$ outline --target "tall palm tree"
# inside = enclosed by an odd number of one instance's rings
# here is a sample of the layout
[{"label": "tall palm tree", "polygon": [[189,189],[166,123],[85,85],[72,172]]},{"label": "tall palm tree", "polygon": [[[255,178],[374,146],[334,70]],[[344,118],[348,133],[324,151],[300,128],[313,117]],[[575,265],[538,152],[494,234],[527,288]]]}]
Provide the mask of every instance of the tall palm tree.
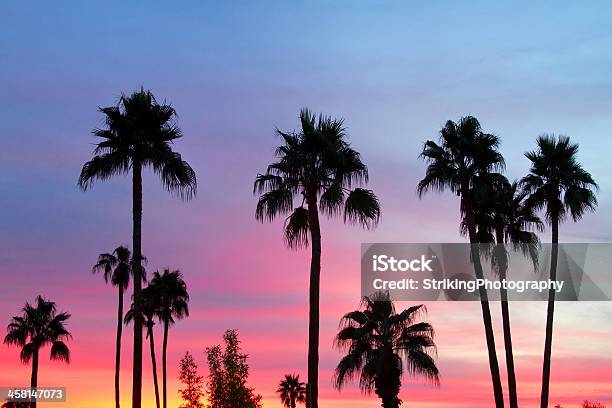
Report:
[{"label": "tall palm tree", "polygon": [[[156,408],[160,408],[160,401],[158,379],[154,340],[154,333],[153,328],[155,324],[154,320],[159,310],[160,295],[156,287],[149,285],[142,290],[141,299],[141,305],[142,319],[147,330],[147,337],[150,343],[150,351],[152,366],[152,370],[154,385],[154,389],[156,401]],[[126,314],[124,321],[127,324],[136,320],[136,314],[137,312],[134,304],[132,304],[131,308]]]},{"label": "tall palm tree", "polygon": [[110,283],[118,288],[118,320],[116,336],[115,380],[115,402],[116,408],[120,408],[120,369],[121,347],[121,342],[123,323],[123,303],[124,293],[129,284],[131,272],[131,253],[127,247],[123,246],[119,246],[111,253],[101,253],[96,264],[92,268],[92,273],[97,273],[102,272],[106,283]]},{"label": "tall palm tree", "polygon": [[[522,179],[523,186],[530,194],[528,200],[537,209],[544,209],[547,221],[551,227],[552,235],[551,261],[550,268],[550,280],[556,280],[559,236],[559,225],[569,214],[574,222],[579,221],[586,211],[594,211],[597,205],[595,193],[599,188],[592,177],[577,160],[578,145],[571,142],[568,136],[541,135],[537,140],[538,149],[524,154],[531,162],[530,173]],[[541,407],[546,408],[548,404],[554,313],[555,290],[550,290],[548,300],[541,397]]]},{"label": "tall palm tree", "polygon": [[167,408],[167,349],[169,326],[173,325],[176,319],[183,319],[189,315],[189,311],[188,307],[189,299],[187,288],[180,271],[177,270],[171,271],[167,267],[162,274],[155,272],[149,286],[154,287],[159,296],[159,307],[156,313],[157,317],[163,325],[162,377],[163,408]]},{"label": "tall palm tree", "polygon": [[[419,182],[417,189],[420,197],[431,190],[443,191],[448,189],[461,197],[460,210],[467,227],[471,248],[471,253],[476,279],[483,279],[483,271],[478,246],[474,244],[479,242],[475,217],[473,193],[474,186],[478,184],[479,177],[495,177],[495,171],[504,169],[504,160],[498,150],[499,140],[495,135],[484,133],[476,117],[468,116],[460,119],[458,123],[449,120],[440,131],[439,144],[429,139],[425,144],[421,156],[428,164],[425,177]],[[484,327],[496,407],[500,408],[504,406],[504,400],[491,316],[487,293],[483,287],[479,289]]]},{"label": "tall palm tree", "polygon": [[[176,123],[176,112],[170,105],[158,103],[151,92],[142,89],[129,96],[123,95],[115,106],[100,108],[105,117],[105,128],[93,130],[93,135],[101,139],[94,150],[94,157],[83,166],[78,183],[83,190],[88,190],[95,180],[106,180],[116,175],[132,173],[133,237],[133,246],[132,268],[134,275],[134,302],[136,309],[140,309],[142,262],[141,235],[142,211],[142,170],[147,167],[152,167],[154,172],[160,177],[166,189],[177,193],[184,199],[191,199],[196,191],[196,176],[193,170],[172,147],[173,142],[183,135]],[[141,408],[142,368],[142,313],[137,313],[134,324],[133,369],[133,383],[132,408]]]},{"label": "tall palm tree", "polygon": [[[258,174],[254,184],[254,193],[260,194],[256,210],[256,217],[260,222],[271,221],[279,215],[288,215],[285,222],[285,241],[290,248],[304,247],[311,243],[311,260],[309,292],[308,397],[309,408],[318,408],[318,386],[319,302],[321,262],[321,236],[319,220],[320,211],[330,217],[343,214],[345,222],[358,223],[367,228],[375,227],[380,217],[380,209],[378,199],[371,190],[357,187],[368,182],[367,168],[361,160],[360,154],[352,148],[345,139],[346,135],[343,121],[320,115],[318,118],[307,109],[302,109],[300,115],[301,129],[300,133],[276,131],[284,143],[276,149],[277,161],[269,165],[265,174]],[[294,206],[294,198],[299,204]]]},{"label": "tall palm tree", "polygon": [[300,381],[299,375],[286,374],[280,383],[277,391],[284,407],[291,408],[296,408],[298,403],[305,403],[306,399],[306,390],[305,383]]},{"label": "tall palm tree", "polygon": [[[7,328],[7,333],[4,339],[4,343],[10,346],[17,346],[21,348],[20,360],[25,364],[32,362],[31,387],[36,389],[38,382],[39,352],[44,347],[50,345],[50,359],[70,363],[70,353],[66,342],[72,336],[65,326],[71,315],[65,312],[57,313],[55,303],[45,299],[38,295],[34,305],[26,302],[22,310],[22,315],[13,317]],[[31,402],[31,407],[36,408],[36,401],[34,398]]]},{"label": "tall palm tree", "polygon": [[364,297],[362,304],[363,309],[347,313],[341,321],[341,329],[336,338],[337,347],[347,351],[335,370],[335,385],[339,390],[347,382],[359,374],[359,387],[368,394],[373,390],[381,400],[383,408],[398,408],[402,402],[399,397],[404,366],[410,375],[423,377],[439,386],[439,372],[433,357],[436,352],[433,327],[428,323],[417,321],[419,315],[426,310],[423,305],[413,306],[398,314],[386,293],[379,292],[370,297]]},{"label": "tall palm tree", "polygon": [[[501,281],[507,278],[508,258],[506,244],[511,245],[514,250],[520,251],[531,259],[535,269],[538,265],[538,250],[540,246],[539,238],[533,231],[543,231],[543,224],[533,208],[527,201],[528,193],[522,189],[516,181],[511,183],[504,177],[499,177],[495,180],[487,180],[482,187],[475,189],[475,218],[478,230],[478,242],[495,244],[491,259],[493,266],[493,270],[497,272]],[[518,401],[514,361],[507,290],[502,286],[500,292],[504,341],[508,379],[509,402],[511,408],[518,408]],[[462,232],[467,235],[467,224],[462,222]]]}]

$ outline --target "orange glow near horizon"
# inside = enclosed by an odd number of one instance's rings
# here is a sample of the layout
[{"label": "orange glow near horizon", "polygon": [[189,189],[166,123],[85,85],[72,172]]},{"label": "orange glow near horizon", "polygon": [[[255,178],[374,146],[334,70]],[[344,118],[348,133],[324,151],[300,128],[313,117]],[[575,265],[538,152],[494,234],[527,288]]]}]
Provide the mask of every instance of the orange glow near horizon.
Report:
[{"label": "orange glow near horizon", "polygon": [[[430,303],[428,319],[435,326],[439,353],[438,362],[442,373],[440,389],[405,376],[401,397],[407,405],[420,408],[439,407],[488,407],[491,400],[490,382],[480,333],[482,329],[477,317],[478,305],[469,303],[454,304],[442,303]],[[553,360],[552,401],[571,408],[585,399],[609,402],[612,376],[607,368],[612,361],[609,356],[599,356],[599,351],[609,346],[612,334],[600,331],[589,334],[589,346],[584,348],[584,333],[567,330],[574,324],[573,319],[558,320],[555,350],[557,354]],[[99,408],[112,406],[114,399],[113,387],[114,359],[113,339],[110,333],[103,339],[100,329],[87,332],[76,331],[72,349],[73,357],[70,365],[47,361],[44,352],[39,374],[41,386],[66,386],[68,395],[67,408]],[[280,337],[283,320],[278,321],[278,331],[267,336],[249,327],[255,326],[265,319],[265,315],[251,316],[247,313],[250,324],[245,321],[240,335],[251,366],[251,383],[264,398],[264,408],[281,408],[275,392],[278,382],[284,373],[298,372],[305,379],[305,370],[297,369],[305,355],[305,333],[298,342],[296,336]],[[544,315],[544,303],[514,303],[512,307],[518,324],[513,326],[516,343],[515,351],[519,392],[521,406],[534,407],[538,406],[540,365],[539,348],[543,335],[534,331],[536,319]],[[177,365],[182,353],[188,350],[195,356],[202,375],[207,375],[204,347],[220,342],[222,331],[212,337],[200,338],[187,334],[202,323],[199,319],[181,322],[171,331],[169,350],[169,407],[176,408],[181,404],[178,396]],[[378,401],[374,395],[364,396],[351,384],[340,393],[331,387],[332,366],[340,354],[330,348],[334,326],[328,319],[323,317],[321,343],[321,406],[337,408],[350,407],[370,407]],[[0,384],[27,385],[31,369],[19,363],[17,349],[2,347],[0,355]],[[123,346],[122,367],[122,406],[130,406],[131,373],[128,368],[131,362],[130,331],[126,330]],[[150,355],[144,354],[143,407],[151,407],[155,405],[150,367]],[[498,353],[504,375],[502,337],[498,330]],[[301,314],[306,316],[306,308],[294,311],[288,310],[285,316],[291,320]],[[325,316],[341,313],[331,306],[323,306]],[[161,349],[158,354],[158,369],[161,375]],[[561,313],[571,305],[562,304],[559,308]],[[526,311],[524,316],[518,311],[522,308]],[[58,404],[40,404],[52,407]],[[157,338],[157,346],[162,342]]]}]

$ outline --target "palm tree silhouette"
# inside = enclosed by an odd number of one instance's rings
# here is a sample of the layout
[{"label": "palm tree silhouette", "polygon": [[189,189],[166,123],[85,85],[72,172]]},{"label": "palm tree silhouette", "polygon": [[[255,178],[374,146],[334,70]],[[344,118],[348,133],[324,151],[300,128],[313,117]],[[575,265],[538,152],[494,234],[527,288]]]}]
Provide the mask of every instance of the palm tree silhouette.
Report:
[{"label": "palm tree silhouette", "polygon": [[[473,243],[479,243],[477,231],[474,208],[473,189],[477,184],[480,177],[496,178],[494,171],[504,169],[504,161],[502,156],[498,151],[499,139],[494,135],[483,132],[477,119],[468,115],[460,119],[458,123],[449,120],[440,132],[439,144],[429,139],[425,144],[421,156],[428,164],[425,177],[418,183],[417,190],[420,197],[431,190],[443,191],[448,189],[461,197],[460,210],[462,214],[462,218],[466,224],[471,245],[471,253],[476,279],[483,279],[483,271],[479,254],[479,248]],[[481,287],[479,291],[491,374],[496,407],[500,408],[504,406],[504,400],[498,361],[496,353],[495,342],[488,297],[485,289]]]},{"label": "palm tree silhouette", "polygon": [[[142,261],[141,236],[142,208],[142,169],[150,166],[160,178],[168,191],[176,192],[184,199],[191,199],[195,194],[197,185],[195,171],[171,147],[175,140],[183,136],[175,120],[176,112],[169,104],[158,104],[152,92],[142,89],[129,96],[122,95],[116,106],[100,108],[105,117],[105,129],[94,129],[93,134],[103,140],[96,145],[93,153],[94,157],[83,166],[78,183],[83,190],[87,190],[95,180],[106,180],[116,175],[132,173],[133,229],[133,246],[134,300],[135,308],[140,309]],[[142,368],[142,313],[136,313],[134,325],[132,408],[141,408]]]},{"label": "palm tree silhouette", "polygon": [[[568,136],[541,135],[537,140],[538,149],[524,154],[531,162],[530,173],[522,179],[523,186],[530,194],[528,201],[537,209],[544,209],[547,221],[551,227],[552,235],[551,261],[550,268],[550,280],[556,280],[559,234],[559,225],[568,214],[575,221],[579,221],[586,211],[594,211],[597,203],[594,191],[599,190],[597,185],[590,174],[585,170],[577,160],[578,145],[571,142]],[[541,397],[541,407],[546,408],[548,404],[554,313],[555,290],[550,290],[548,300]]]},{"label": "palm tree silhouette", "polygon": [[[528,193],[520,187],[516,181],[511,183],[503,176],[490,180],[484,180],[483,185],[475,189],[475,221],[477,225],[478,242],[496,244],[493,248],[492,258],[493,270],[497,272],[501,281],[507,278],[508,256],[505,244],[511,245],[515,250],[520,251],[532,260],[535,270],[538,266],[538,250],[540,246],[539,238],[532,230],[543,231],[543,224],[533,208],[527,201]],[[510,408],[518,408],[518,401],[514,361],[507,290],[502,286],[500,292],[506,362],[508,377],[508,385]],[[462,233],[467,234],[467,224],[464,220],[462,224]]]},{"label": "palm tree silhouette", "polygon": [[[13,317],[7,328],[7,333],[4,339],[4,343],[10,346],[17,346],[21,348],[20,360],[25,364],[32,362],[31,387],[36,389],[38,382],[39,352],[44,347],[50,345],[50,359],[70,363],[70,354],[69,349],[65,342],[72,337],[65,325],[71,315],[65,312],[57,313],[55,303],[45,299],[39,295],[36,299],[34,306],[27,302],[22,310],[22,315]],[[30,402],[31,407],[36,408],[36,398]]]},{"label": "palm tree silhouette", "polygon": [[306,399],[306,390],[305,383],[300,381],[299,375],[286,374],[280,383],[277,391],[284,407],[291,408],[296,408],[298,403],[305,403]]},{"label": "palm tree silhouette", "polygon": [[156,313],[157,317],[163,324],[163,340],[162,363],[162,382],[163,408],[167,408],[167,348],[169,327],[175,323],[175,319],[183,319],[189,315],[188,303],[189,299],[187,288],[180,271],[176,270],[170,271],[167,267],[162,274],[155,272],[149,285],[155,288],[155,292],[159,295],[159,307]]},{"label": "palm tree silhouette", "polygon": [[423,305],[413,306],[398,314],[387,293],[378,292],[371,297],[364,297],[362,304],[363,310],[350,311],[341,320],[341,329],[336,338],[336,343],[339,348],[347,351],[335,370],[335,385],[339,390],[348,381],[359,375],[359,387],[368,394],[373,390],[381,400],[383,408],[398,408],[402,401],[398,398],[405,364],[407,372],[414,376],[422,376],[439,386],[439,373],[433,357],[437,351],[434,341],[434,331],[431,325],[425,322],[417,322],[418,316],[426,310]]},{"label": "palm tree silhouette", "polygon": [[[277,134],[283,139],[283,144],[276,149],[277,161],[269,165],[265,174],[258,174],[254,184],[254,194],[260,194],[256,210],[256,218],[260,221],[272,221],[276,216],[290,214],[285,221],[285,242],[291,248],[306,247],[310,241],[312,250],[309,289],[308,403],[310,408],[318,408],[318,386],[319,302],[321,259],[321,236],[319,220],[319,209],[330,218],[343,213],[345,222],[358,223],[367,228],[375,227],[380,217],[380,209],[378,199],[371,190],[352,187],[365,184],[368,180],[367,168],[361,160],[359,153],[352,148],[345,139],[344,121],[321,115],[318,118],[307,109],[300,111],[301,132],[289,133],[277,130]],[[294,207],[294,200],[297,196],[300,205]]]},{"label": "palm tree silhouette", "polygon": [[[111,253],[101,253],[96,264],[92,268],[92,273],[97,273],[102,272],[106,283],[110,283],[118,288],[118,320],[116,338],[115,384],[115,400],[116,408],[120,408],[120,372],[121,342],[123,323],[123,303],[124,293],[129,284],[130,276],[132,272],[131,265],[131,253],[127,247],[123,246],[119,246]],[[140,274],[144,282],[145,277],[144,274]]]},{"label": "palm tree silhouette", "polygon": [[[160,305],[160,295],[156,287],[149,285],[142,290],[141,298],[142,304],[141,302],[142,319],[147,330],[147,337],[150,343],[150,351],[152,366],[152,370],[154,385],[154,389],[156,401],[156,407],[160,408],[160,401],[158,380],[156,360],[153,328],[155,324],[154,319],[157,315]],[[134,302],[126,314],[124,321],[127,324],[136,320],[136,310]]]}]

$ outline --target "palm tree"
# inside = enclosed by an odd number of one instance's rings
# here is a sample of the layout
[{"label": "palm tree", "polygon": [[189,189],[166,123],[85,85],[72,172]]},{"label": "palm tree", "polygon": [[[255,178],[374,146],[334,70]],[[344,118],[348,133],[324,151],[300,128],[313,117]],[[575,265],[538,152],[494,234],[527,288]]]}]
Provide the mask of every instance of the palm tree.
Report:
[{"label": "palm tree", "polygon": [[277,391],[284,407],[291,408],[296,408],[297,403],[305,403],[306,399],[306,390],[305,383],[300,381],[299,375],[286,374],[280,383]]},{"label": "palm tree", "polygon": [[[483,271],[477,245],[478,241],[473,199],[473,190],[480,177],[495,178],[495,171],[503,169],[504,165],[503,157],[498,151],[499,139],[494,135],[483,132],[477,119],[470,116],[462,118],[458,123],[449,120],[440,132],[439,144],[429,139],[425,144],[421,156],[428,164],[425,177],[419,182],[417,189],[420,197],[431,190],[442,191],[448,189],[461,197],[460,211],[466,224],[471,245],[471,258],[473,262],[476,279],[483,279]],[[496,407],[504,407],[504,401],[490,310],[487,293],[483,287],[479,290],[491,375]]]},{"label": "palm tree", "polygon": [[[255,216],[260,222],[271,221],[278,216],[290,214],[284,224],[286,244],[291,248],[306,247],[310,241],[312,250],[309,289],[308,403],[310,408],[318,408],[318,382],[319,302],[321,259],[321,236],[319,220],[320,210],[329,217],[343,214],[345,222],[358,223],[367,228],[373,228],[381,217],[378,199],[371,190],[353,187],[364,185],[368,180],[367,168],[361,160],[360,154],[352,148],[345,139],[344,121],[321,115],[318,118],[307,109],[302,109],[300,114],[301,128],[300,133],[276,131],[284,143],[276,149],[277,161],[269,165],[265,174],[258,174],[254,184],[254,193],[260,194]],[[294,206],[296,197],[299,204]]]},{"label": "palm tree", "polygon": [[[599,188],[592,177],[577,160],[578,145],[571,142],[568,136],[541,135],[537,140],[538,149],[524,154],[531,162],[530,173],[522,179],[523,186],[530,194],[528,201],[537,209],[544,209],[547,221],[551,227],[552,235],[551,261],[550,268],[550,280],[556,280],[559,234],[559,225],[569,214],[574,222],[579,221],[586,211],[594,211],[597,205],[595,193]],[[550,290],[548,300],[541,397],[541,407],[546,408],[548,403],[554,312],[555,290]]]},{"label": "palm tree", "polygon": [[423,305],[413,306],[398,314],[387,293],[378,292],[371,297],[364,297],[362,304],[364,310],[358,310],[347,313],[341,320],[341,329],[336,338],[336,343],[339,348],[347,351],[335,370],[335,385],[339,390],[347,382],[359,374],[359,386],[365,392],[370,393],[373,389],[382,402],[382,408],[398,408],[402,401],[398,398],[401,386],[401,378],[405,368],[410,375],[423,377],[439,386],[439,372],[433,357],[436,352],[433,327],[429,323],[417,321],[419,315],[426,310]]},{"label": "palm tree", "polygon": [[162,375],[163,408],[167,408],[167,348],[169,327],[175,323],[175,319],[182,319],[189,315],[188,303],[189,299],[187,288],[180,271],[177,270],[171,271],[167,267],[162,274],[155,272],[149,286],[154,287],[159,296],[159,308],[156,313],[158,318],[163,324],[163,330]]},{"label": "palm tree", "polygon": [[[516,250],[531,258],[535,269],[538,265],[538,250],[540,245],[539,238],[532,230],[543,231],[543,223],[535,213],[534,209],[527,201],[528,193],[520,188],[517,182],[510,183],[505,177],[498,177],[497,180],[491,180],[481,187],[475,189],[475,218],[478,230],[478,241],[484,243],[495,243],[492,256],[493,270],[497,272],[501,281],[505,280],[507,276],[508,258],[505,244],[509,244]],[[510,408],[518,408],[518,401],[514,361],[507,290],[502,286],[500,292],[504,340],[508,378],[508,385]],[[467,226],[465,221],[462,225],[462,232],[467,235]]]},{"label": "palm tree", "polygon": [[[160,295],[156,287],[149,285],[142,290],[141,305],[141,310],[143,314],[142,319],[147,330],[147,337],[150,343],[150,350],[154,385],[154,389],[156,401],[156,408],[160,408],[160,404],[159,389],[157,371],[154,340],[154,333],[153,328],[155,324],[154,319],[159,310]],[[126,314],[124,321],[127,324],[133,321],[136,322],[136,309],[134,303]]]},{"label": "palm tree", "polygon": [[[17,346],[21,348],[20,360],[25,364],[32,362],[31,387],[36,389],[38,382],[39,352],[44,347],[50,345],[50,359],[70,363],[70,354],[69,349],[65,342],[72,337],[65,325],[71,315],[65,312],[57,313],[55,303],[45,299],[39,295],[34,305],[26,302],[22,310],[22,315],[13,317],[7,328],[7,333],[4,339],[4,343],[10,346]],[[36,401],[34,398],[31,403],[32,408],[36,408]]]},{"label": "palm tree", "polygon": [[[175,120],[176,112],[169,104],[158,104],[152,92],[142,89],[129,96],[123,95],[115,106],[100,108],[105,117],[105,129],[94,129],[93,134],[102,140],[96,145],[93,153],[94,157],[83,166],[78,183],[83,190],[87,190],[97,180],[106,180],[116,175],[132,173],[133,237],[133,246],[132,268],[134,275],[134,302],[136,309],[140,309],[142,261],[141,236],[142,208],[142,169],[150,166],[161,179],[166,189],[177,193],[184,199],[191,199],[196,191],[196,175],[188,163],[181,159],[181,155],[172,150],[172,145],[175,140],[181,137],[182,133]],[[141,313],[137,313],[134,323],[133,368],[133,385],[132,408],[141,408],[142,368],[142,326]]]},{"label": "palm tree", "polygon": [[128,286],[131,272],[131,253],[127,247],[123,246],[119,246],[111,253],[100,253],[97,263],[93,266],[92,271],[94,273],[102,272],[106,283],[110,283],[118,288],[118,320],[116,338],[115,379],[115,400],[116,408],[120,408],[120,369],[121,347],[121,342],[123,322],[123,301],[124,293]]}]

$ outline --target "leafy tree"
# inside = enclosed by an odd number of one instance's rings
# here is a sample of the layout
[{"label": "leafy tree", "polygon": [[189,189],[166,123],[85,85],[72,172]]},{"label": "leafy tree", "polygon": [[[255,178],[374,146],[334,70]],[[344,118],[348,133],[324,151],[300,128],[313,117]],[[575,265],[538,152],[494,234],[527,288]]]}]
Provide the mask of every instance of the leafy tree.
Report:
[{"label": "leafy tree", "polygon": [[[504,159],[498,150],[499,140],[495,135],[485,133],[475,117],[468,116],[460,119],[458,123],[449,120],[441,130],[438,144],[432,140],[427,140],[420,155],[428,163],[425,176],[418,184],[417,189],[420,197],[431,190],[438,191],[450,190],[460,196],[460,209],[462,222],[466,223],[470,243],[474,244],[479,242],[474,207],[474,188],[482,184],[478,180],[483,177],[490,179],[497,176],[495,172],[504,168]],[[479,292],[494,395],[496,408],[504,408],[504,399],[498,360],[496,351],[493,327],[486,288],[480,288]],[[484,278],[478,245],[471,245],[471,253],[476,279]]]},{"label": "leafy tree", "polygon": [[[586,211],[595,211],[597,204],[595,193],[599,188],[592,177],[577,160],[578,145],[571,143],[569,137],[564,136],[542,135],[537,140],[538,149],[524,154],[531,162],[530,173],[521,180],[526,191],[530,194],[528,201],[535,209],[544,209],[547,221],[551,227],[552,235],[551,261],[550,268],[550,280],[556,280],[558,253],[559,231],[559,225],[569,214],[574,222],[580,220]],[[541,408],[547,408],[548,404],[554,316],[555,290],[551,289],[549,293],[547,312],[546,328],[541,397]]]},{"label": "leafy tree", "polygon": [[172,147],[173,142],[183,136],[175,121],[176,112],[170,105],[158,103],[151,92],[142,89],[128,96],[123,95],[115,106],[100,108],[105,117],[105,128],[93,130],[93,135],[101,139],[94,150],[92,159],[83,165],[78,183],[83,190],[87,190],[97,180],[106,180],[114,176],[131,173],[132,177],[133,255],[132,260],[134,277],[134,303],[136,310],[134,325],[132,408],[141,408],[142,390],[142,332],[143,324],[141,308],[142,270],[141,228],[142,220],[142,170],[147,167],[152,167],[154,172],[160,177],[166,189],[178,193],[183,199],[189,199],[195,194],[197,185],[195,172]]},{"label": "leafy tree", "polygon": [[[93,266],[92,271],[94,273],[102,272],[106,283],[110,283],[118,288],[118,317],[116,337],[115,376],[115,402],[116,408],[120,408],[120,371],[121,343],[124,313],[123,310],[123,303],[124,293],[129,284],[130,275],[132,274],[132,266],[131,253],[127,247],[123,246],[119,246],[111,253],[103,253],[99,255],[97,263]],[[144,275],[140,276],[144,279]]]},{"label": "leafy tree", "polygon": [[[22,315],[13,317],[7,328],[7,333],[4,339],[5,345],[21,347],[20,360],[25,364],[32,362],[31,387],[36,389],[38,382],[39,353],[41,349],[50,345],[50,359],[70,363],[70,352],[66,343],[72,336],[65,326],[71,315],[65,312],[57,313],[55,303],[45,299],[39,295],[34,305],[26,302],[22,310]],[[36,408],[35,398],[30,404],[32,408]]]},{"label": "leafy tree", "polygon": [[288,408],[296,408],[297,403],[306,403],[306,388],[305,383],[300,381],[299,375],[286,374],[280,383],[277,392],[284,406]]},{"label": "leafy tree", "polygon": [[368,394],[373,391],[382,399],[382,408],[398,408],[401,403],[399,396],[401,381],[405,366],[408,373],[415,376],[422,376],[436,384],[439,384],[439,372],[432,356],[435,354],[434,331],[429,323],[416,321],[420,314],[425,310],[423,305],[410,307],[398,314],[386,293],[379,292],[370,297],[364,297],[362,304],[363,309],[347,313],[341,321],[341,329],[336,338],[336,344],[341,349],[347,351],[335,370],[335,385],[339,390],[347,382],[359,374],[359,387]]},{"label": "leafy tree", "polygon": [[187,351],[185,355],[181,360],[179,366],[179,380],[184,384],[184,388],[178,390],[182,399],[185,401],[179,408],[205,408],[201,400],[204,395],[204,391],[203,376],[198,374],[198,367],[192,355]]},{"label": "leafy tree", "polygon": [[159,296],[158,303],[159,308],[156,312],[157,317],[163,325],[162,373],[163,408],[167,408],[167,348],[169,327],[174,324],[176,319],[183,319],[189,315],[188,305],[189,299],[187,288],[180,271],[176,270],[171,272],[167,267],[162,274],[155,272],[149,286],[155,287],[155,293]]},{"label": "leafy tree", "polygon": [[277,160],[269,165],[266,172],[257,176],[254,185],[254,193],[260,194],[256,210],[256,217],[260,222],[271,221],[281,215],[288,215],[284,224],[286,244],[291,248],[305,247],[310,243],[312,249],[309,288],[309,330],[308,363],[309,408],[318,408],[318,388],[319,304],[321,261],[321,234],[319,221],[320,211],[330,217],[342,214],[345,222],[357,223],[367,228],[375,227],[380,217],[379,201],[372,191],[360,187],[368,182],[368,171],[358,152],[354,150],[346,140],[346,132],[343,121],[320,115],[318,118],[307,109],[303,109],[300,114],[301,131],[297,133],[277,130],[284,143],[276,149]]},{"label": "leafy tree", "polygon": [[243,353],[241,349],[237,331],[228,329],[223,336],[225,348],[221,349],[220,344],[206,349],[207,358],[210,372],[207,384],[207,391],[209,403],[209,408],[263,408],[261,395],[256,394],[253,387],[248,386],[249,367],[247,363],[248,355]]}]

